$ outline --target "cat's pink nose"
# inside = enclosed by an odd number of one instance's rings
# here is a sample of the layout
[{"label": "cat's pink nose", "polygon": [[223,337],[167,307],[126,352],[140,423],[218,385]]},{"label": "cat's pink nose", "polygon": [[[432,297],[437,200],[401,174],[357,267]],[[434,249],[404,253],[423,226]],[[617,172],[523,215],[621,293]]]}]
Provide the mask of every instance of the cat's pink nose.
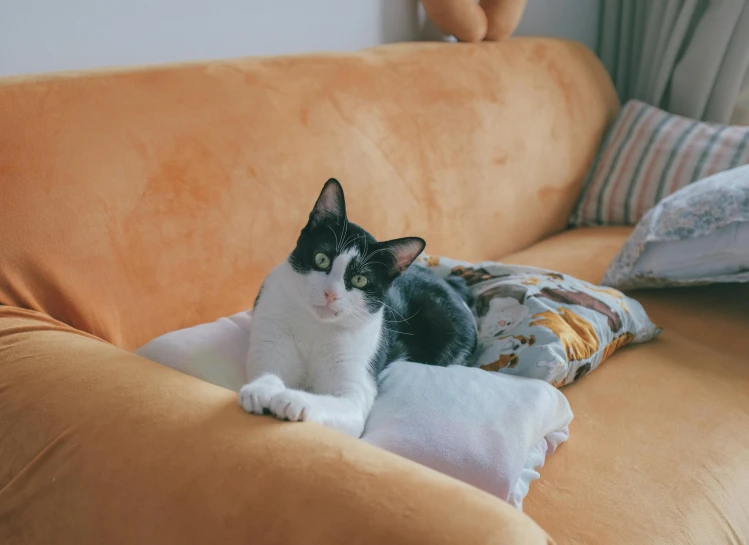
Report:
[{"label": "cat's pink nose", "polygon": [[339,296],[332,291],[325,288],[324,292],[326,297],[326,303],[329,304],[339,298]]}]

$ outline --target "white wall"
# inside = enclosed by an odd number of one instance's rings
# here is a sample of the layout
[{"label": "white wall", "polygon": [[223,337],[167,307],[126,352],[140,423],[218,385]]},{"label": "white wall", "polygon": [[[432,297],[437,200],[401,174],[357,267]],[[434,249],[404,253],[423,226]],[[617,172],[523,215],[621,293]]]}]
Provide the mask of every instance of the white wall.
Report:
[{"label": "white wall", "polygon": [[415,0],[0,0],[0,74],[15,74],[116,65],[131,65],[254,55],[262,55],[320,50],[354,50],[383,43],[416,39],[419,27]]},{"label": "white wall", "polygon": [[599,27],[600,5],[601,0],[528,0],[527,6],[515,35],[527,35],[550,36],[571,39],[582,42],[592,50],[596,52]]},{"label": "white wall", "polygon": [[[419,39],[417,0],[0,0],[0,75],[28,73],[118,65],[133,65],[203,59],[327,50],[354,50],[382,43]],[[560,36],[577,39],[595,48],[598,29],[598,0],[530,0],[517,33]]]}]

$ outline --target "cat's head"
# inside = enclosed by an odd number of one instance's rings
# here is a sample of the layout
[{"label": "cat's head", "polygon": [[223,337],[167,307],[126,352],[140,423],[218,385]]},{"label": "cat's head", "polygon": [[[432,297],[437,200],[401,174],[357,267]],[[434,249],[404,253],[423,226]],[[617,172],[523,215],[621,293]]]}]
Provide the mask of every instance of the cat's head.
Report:
[{"label": "cat's head", "polygon": [[298,295],[306,299],[305,303],[315,318],[325,322],[338,322],[352,326],[365,323],[370,316],[382,308],[386,293],[394,279],[407,269],[425,247],[424,239],[416,237],[407,237],[378,243],[367,231],[348,221],[342,187],[336,179],[330,179],[325,184],[293,251],[288,259],[293,271]]}]

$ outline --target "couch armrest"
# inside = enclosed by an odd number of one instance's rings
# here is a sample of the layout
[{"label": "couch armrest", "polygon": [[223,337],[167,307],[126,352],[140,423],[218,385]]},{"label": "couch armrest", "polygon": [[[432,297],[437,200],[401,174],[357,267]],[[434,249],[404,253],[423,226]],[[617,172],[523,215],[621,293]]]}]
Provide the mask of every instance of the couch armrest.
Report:
[{"label": "couch armrest", "polygon": [[131,354],[33,312],[0,306],[0,544],[205,544],[399,544],[547,544],[547,535],[527,517],[489,495],[413,463],[314,424],[292,424],[244,414],[236,403],[235,394]]}]

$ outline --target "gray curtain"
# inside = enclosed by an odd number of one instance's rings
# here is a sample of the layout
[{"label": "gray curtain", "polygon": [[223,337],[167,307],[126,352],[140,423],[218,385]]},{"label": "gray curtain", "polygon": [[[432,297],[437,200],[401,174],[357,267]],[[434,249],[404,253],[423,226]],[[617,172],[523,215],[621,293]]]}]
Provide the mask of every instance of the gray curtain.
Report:
[{"label": "gray curtain", "polygon": [[635,98],[680,115],[717,123],[749,124],[749,5],[747,0],[602,0],[599,48],[599,54],[612,77],[622,102]]}]

